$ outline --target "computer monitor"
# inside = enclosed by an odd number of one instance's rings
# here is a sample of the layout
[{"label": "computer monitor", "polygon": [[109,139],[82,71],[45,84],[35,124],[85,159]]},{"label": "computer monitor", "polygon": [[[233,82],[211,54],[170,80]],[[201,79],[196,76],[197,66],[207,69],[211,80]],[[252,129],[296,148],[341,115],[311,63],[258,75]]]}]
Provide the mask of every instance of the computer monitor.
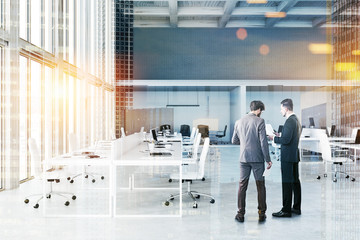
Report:
[{"label": "computer monitor", "polygon": [[332,125],[331,128],[330,133],[330,137],[333,137],[335,135],[336,125]]},{"label": "computer monitor", "polygon": [[360,129],[357,129],[357,132],[355,140],[355,144],[360,144]]},{"label": "computer monitor", "polygon": [[352,131],[351,137],[353,145],[354,144],[360,144],[360,129],[356,128],[355,127]]},{"label": "computer monitor", "polygon": [[315,127],[314,118],[313,117],[309,117],[309,122],[310,122],[309,126],[310,128],[314,128]]},{"label": "computer monitor", "polygon": [[278,129],[278,133],[281,133],[283,129],[283,125],[279,125]]},{"label": "computer monitor", "polygon": [[156,129],[151,129],[152,136],[154,141],[157,142],[158,141],[157,136]]}]

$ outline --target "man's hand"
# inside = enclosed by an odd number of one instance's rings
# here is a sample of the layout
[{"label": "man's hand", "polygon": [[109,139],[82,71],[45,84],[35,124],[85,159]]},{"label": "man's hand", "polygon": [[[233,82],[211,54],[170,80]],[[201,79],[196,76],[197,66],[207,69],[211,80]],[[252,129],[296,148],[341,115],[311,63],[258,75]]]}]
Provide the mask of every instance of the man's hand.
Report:
[{"label": "man's hand", "polygon": [[270,169],[272,165],[272,164],[271,160],[270,162],[267,162],[267,166],[268,164],[267,169]]}]

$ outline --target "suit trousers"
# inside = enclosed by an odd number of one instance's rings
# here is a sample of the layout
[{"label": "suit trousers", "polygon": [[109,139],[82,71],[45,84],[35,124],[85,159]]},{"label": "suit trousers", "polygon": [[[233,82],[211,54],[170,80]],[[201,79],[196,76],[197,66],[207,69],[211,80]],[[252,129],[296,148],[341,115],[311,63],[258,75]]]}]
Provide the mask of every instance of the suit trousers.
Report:
[{"label": "suit trousers", "polygon": [[284,212],[291,213],[292,198],[294,195],[294,201],[293,208],[299,210],[301,210],[301,184],[299,178],[298,166],[298,162],[281,162],[282,184],[282,188],[283,206],[282,211]]},{"label": "suit trousers", "polygon": [[238,213],[243,216],[245,214],[246,200],[246,193],[248,186],[249,178],[252,169],[256,182],[258,197],[258,205],[259,215],[264,215],[267,208],[266,201],[266,194],[265,181],[262,175],[264,171],[265,167],[263,162],[253,163],[246,163],[240,162],[240,178],[238,194]]}]

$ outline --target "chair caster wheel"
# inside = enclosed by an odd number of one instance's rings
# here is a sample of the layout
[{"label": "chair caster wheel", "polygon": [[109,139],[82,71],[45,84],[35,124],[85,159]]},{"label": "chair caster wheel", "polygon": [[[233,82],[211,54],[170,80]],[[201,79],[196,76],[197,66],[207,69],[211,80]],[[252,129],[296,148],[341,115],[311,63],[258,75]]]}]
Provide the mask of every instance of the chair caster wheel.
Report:
[{"label": "chair caster wheel", "polygon": [[75,180],[70,180],[70,183],[73,183],[74,181]]},{"label": "chair caster wheel", "polygon": [[337,182],[337,179],[335,178],[334,177],[333,182]]},{"label": "chair caster wheel", "polygon": [[104,180],[104,176],[101,176],[101,180]]},{"label": "chair caster wheel", "polygon": [[199,199],[200,197],[200,195],[196,195],[195,198]]},{"label": "chair caster wheel", "polygon": [[51,198],[51,194],[49,194],[45,197],[49,199]]},{"label": "chair caster wheel", "polygon": [[174,200],[174,199],[173,195],[170,195],[169,198],[169,200]]},{"label": "chair caster wheel", "polygon": [[316,179],[320,180],[322,178],[319,176],[318,175]]},{"label": "chair caster wheel", "polygon": [[215,199],[211,199],[210,202],[211,204],[215,203]]},{"label": "chair caster wheel", "polygon": [[172,179],[170,179],[167,181],[171,183],[172,181]]},{"label": "chair caster wheel", "polygon": [[94,179],[92,181],[94,184],[96,180]]},{"label": "chair caster wheel", "polygon": [[39,204],[35,204],[33,207],[36,209],[39,208]]},{"label": "chair caster wheel", "polygon": [[26,204],[30,203],[29,202],[29,199],[25,199],[24,202]]},{"label": "chair caster wheel", "polygon": [[169,206],[170,203],[167,201],[163,204],[165,204],[165,206]]},{"label": "chair caster wheel", "polygon": [[354,182],[355,180],[355,178],[351,178],[351,181]]},{"label": "chair caster wheel", "polygon": [[76,196],[74,194],[72,197],[72,200],[75,200],[76,198]]},{"label": "chair caster wheel", "polygon": [[348,176],[347,174],[345,178],[349,178],[349,174]]},{"label": "chair caster wheel", "polygon": [[69,206],[70,202],[68,201],[66,201],[64,205],[67,206]]},{"label": "chair caster wheel", "polygon": [[88,175],[85,175],[85,178],[88,178]]},{"label": "chair caster wheel", "polygon": [[197,208],[198,206],[197,202],[196,204],[195,202],[193,205],[193,208]]},{"label": "chair caster wheel", "polygon": [[327,177],[327,174],[324,174],[324,177]]},{"label": "chair caster wheel", "polygon": [[70,180],[72,178],[68,177],[67,180]]},{"label": "chair caster wheel", "polygon": [[202,178],[202,181],[205,181],[205,178]]}]

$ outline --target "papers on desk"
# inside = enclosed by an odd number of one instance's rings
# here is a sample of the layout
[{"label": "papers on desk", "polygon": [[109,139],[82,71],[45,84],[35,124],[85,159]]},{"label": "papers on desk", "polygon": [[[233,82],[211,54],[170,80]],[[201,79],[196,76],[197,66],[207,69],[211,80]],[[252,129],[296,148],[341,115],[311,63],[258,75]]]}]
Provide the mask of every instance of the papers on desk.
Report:
[{"label": "papers on desk", "polygon": [[266,124],[266,135],[270,136],[274,136],[274,131],[271,125],[272,124]]},{"label": "papers on desk", "polygon": [[263,175],[265,177],[269,176],[271,171],[271,167],[270,169],[266,168],[265,169]]}]

